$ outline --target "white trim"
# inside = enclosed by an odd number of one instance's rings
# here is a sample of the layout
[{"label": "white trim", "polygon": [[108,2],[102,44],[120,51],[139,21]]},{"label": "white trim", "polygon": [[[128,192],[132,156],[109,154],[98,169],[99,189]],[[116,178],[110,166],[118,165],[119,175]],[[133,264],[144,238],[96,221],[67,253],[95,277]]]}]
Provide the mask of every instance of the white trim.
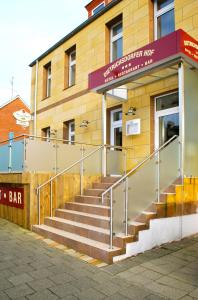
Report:
[{"label": "white trim", "polygon": [[[73,142],[72,139],[73,136],[75,141],[75,121],[71,121],[70,123],[69,121],[68,128],[68,140],[72,142]],[[73,124],[74,126],[74,130],[71,130],[73,129],[71,128]]]},{"label": "white trim", "polygon": [[155,110],[155,149],[158,149],[160,145],[159,144],[159,119],[160,117],[174,114],[179,113],[179,106],[174,107],[162,110],[156,111],[156,103],[158,99],[169,95],[178,94],[178,90],[177,92],[173,92],[164,94],[160,96],[155,97],[154,99],[155,103],[154,102]]},{"label": "white trim", "polygon": [[76,65],[76,57],[75,60],[71,60],[73,59],[71,58],[74,53],[75,53],[75,57],[76,55],[76,49],[72,51],[69,53],[69,86],[71,86],[75,84],[76,80],[76,70],[75,72],[75,76],[74,83],[71,82],[71,78],[72,66]]},{"label": "white trim", "polygon": [[[114,61],[113,60],[113,46],[112,48],[113,43],[121,38],[123,38],[123,26],[122,22],[123,24],[122,20],[120,21],[115,24],[111,26],[110,31],[110,62]],[[122,32],[114,36],[113,35],[113,31],[114,27],[115,27],[120,24],[121,24],[122,24]]]},{"label": "white trim", "polygon": [[158,17],[159,17],[168,12],[172,10],[174,10],[174,1],[168,5],[163,8],[159,10],[157,8],[157,1],[159,0],[155,0],[154,3],[154,37],[156,41],[158,38],[157,25],[157,21]]},{"label": "white trim", "polygon": [[111,145],[115,145],[115,142],[114,129],[118,128],[122,128],[122,119],[118,121],[113,121],[113,117],[114,113],[119,112],[123,113],[122,112],[122,109],[120,108],[112,110],[111,109],[110,116],[110,143]]},{"label": "white trim", "polygon": [[93,10],[92,8],[92,13],[91,11],[92,17],[94,15],[94,11],[95,10],[100,6],[101,6],[103,3],[105,8],[105,1],[104,1],[102,2],[98,5],[95,7],[94,8]]}]

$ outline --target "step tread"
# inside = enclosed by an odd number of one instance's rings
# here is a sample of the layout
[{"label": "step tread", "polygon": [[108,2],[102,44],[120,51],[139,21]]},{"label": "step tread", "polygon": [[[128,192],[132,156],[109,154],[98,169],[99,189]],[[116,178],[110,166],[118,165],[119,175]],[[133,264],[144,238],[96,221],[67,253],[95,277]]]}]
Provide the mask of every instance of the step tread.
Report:
[{"label": "step tread", "polygon": [[90,188],[85,191],[105,191],[107,189],[94,188]]},{"label": "step tread", "polygon": [[176,195],[176,193],[174,192],[163,192],[160,194],[164,195],[162,194],[169,195],[169,194],[172,195]]},{"label": "step tread", "polygon": [[58,209],[55,211],[60,211],[73,214],[86,216],[89,217],[102,220],[110,221],[110,218],[109,217],[101,216],[99,215],[86,213],[72,210],[62,209]]},{"label": "step tread", "polygon": [[146,215],[156,215],[156,212],[148,211],[143,211],[142,213]]},{"label": "step tread", "polygon": [[103,243],[83,237],[79,235],[68,232],[45,225],[35,225],[35,228],[41,229],[45,231],[53,233],[78,242],[97,248],[110,253],[111,252],[118,250],[122,249],[114,246],[113,249],[110,249],[108,244]]},{"label": "step tread", "polygon": [[68,202],[65,204],[71,204],[78,205],[84,207],[82,206],[87,207],[101,208],[104,209],[110,209],[110,207],[108,206],[100,205],[90,204],[78,202]]},{"label": "step tread", "polygon": [[93,198],[100,199],[103,197],[99,196],[85,195],[76,195],[76,197],[82,197]]},{"label": "step tread", "polygon": [[147,225],[146,224],[146,223],[134,221],[131,221],[127,223],[130,225],[137,226]]},{"label": "step tread", "polygon": [[46,219],[54,220],[58,222],[67,224],[77,227],[86,229],[90,230],[95,231],[109,235],[110,231],[107,229],[105,229],[98,227],[86,224],[65,219],[57,217],[49,217]]}]

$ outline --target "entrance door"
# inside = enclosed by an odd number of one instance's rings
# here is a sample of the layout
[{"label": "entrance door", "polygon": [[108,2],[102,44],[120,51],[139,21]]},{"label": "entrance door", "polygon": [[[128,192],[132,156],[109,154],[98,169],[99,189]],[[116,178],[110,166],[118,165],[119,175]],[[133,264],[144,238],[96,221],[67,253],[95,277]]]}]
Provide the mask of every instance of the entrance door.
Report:
[{"label": "entrance door", "polygon": [[179,106],[178,93],[171,93],[169,94],[163,95],[155,98],[155,147],[156,149],[163,145],[168,140],[175,135],[179,135]]},{"label": "entrance door", "polygon": [[116,109],[111,111],[110,120],[111,118],[110,135],[110,141],[111,145],[118,146],[122,146],[122,110],[120,109]]}]

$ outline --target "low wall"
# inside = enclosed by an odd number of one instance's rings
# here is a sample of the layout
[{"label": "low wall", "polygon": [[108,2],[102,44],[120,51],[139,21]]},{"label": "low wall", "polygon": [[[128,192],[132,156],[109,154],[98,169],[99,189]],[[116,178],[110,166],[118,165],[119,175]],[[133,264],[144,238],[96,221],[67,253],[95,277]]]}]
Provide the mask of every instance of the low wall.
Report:
[{"label": "low wall", "polygon": [[[0,174],[0,217],[8,220],[30,230],[32,225],[38,224],[38,201],[36,192],[36,188],[41,184],[48,180],[48,179],[55,174],[37,173],[28,173],[8,174]],[[53,182],[52,190],[53,200],[53,213],[56,208],[62,208],[66,202],[73,201],[75,196],[80,193],[80,178],[78,174],[67,174],[62,176]],[[41,202],[40,209],[41,216],[40,220],[42,224],[45,217],[50,215],[50,183],[41,190]],[[84,189],[90,188],[93,182],[100,182],[100,175],[88,175],[84,176],[83,185]]]}]

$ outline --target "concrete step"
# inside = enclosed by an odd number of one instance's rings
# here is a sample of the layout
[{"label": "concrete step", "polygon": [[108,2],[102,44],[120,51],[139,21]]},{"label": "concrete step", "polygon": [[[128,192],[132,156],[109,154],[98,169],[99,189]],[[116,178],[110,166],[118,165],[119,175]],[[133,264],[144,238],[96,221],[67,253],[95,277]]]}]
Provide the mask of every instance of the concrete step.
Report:
[{"label": "concrete step", "polygon": [[[76,222],[69,220],[59,218],[55,217],[51,218],[50,217],[45,219],[45,225],[52,227],[72,233],[77,234],[81,236],[107,244],[109,244],[109,236],[110,232],[109,229],[100,228],[94,226]],[[134,238],[133,236],[129,236],[119,235],[120,236],[115,236],[113,240],[113,245],[122,248],[126,246],[126,242],[131,242],[135,239]]]},{"label": "concrete step", "polygon": [[94,258],[99,259],[109,264],[113,262],[113,257],[116,256],[120,255],[125,253],[125,250],[114,246],[113,249],[110,249],[108,244],[106,244],[87,238],[62,230],[45,225],[37,225],[33,226],[33,231],[45,237],[53,240],[61,244],[65,245],[85,254],[86,254]]},{"label": "concrete step", "polygon": [[131,222],[128,222],[128,232],[133,235],[136,236],[138,235],[139,231],[148,229],[149,228],[147,224],[142,222],[133,221],[129,221]]},{"label": "concrete step", "polygon": [[157,218],[157,213],[152,211],[143,211],[140,215],[135,218],[135,221],[142,223],[144,223],[148,224],[151,219],[153,219]]},{"label": "concrete step", "polygon": [[105,190],[109,188],[112,184],[113,183],[109,183],[102,182],[98,183],[93,183],[93,188],[96,189],[104,189]]},{"label": "concrete step", "polygon": [[110,216],[110,207],[108,206],[97,205],[84,203],[73,202],[69,202],[65,204],[65,208],[69,210],[77,211],[87,213],[103,216]]},{"label": "concrete step", "polygon": [[112,184],[119,180],[121,177],[122,176],[105,176],[107,177],[102,177],[101,180],[102,183],[109,183],[110,184],[111,183]]},{"label": "concrete step", "polygon": [[84,193],[84,195],[93,196],[101,196],[101,194],[106,190],[104,189],[97,189],[93,188],[95,189],[87,189]]},{"label": "concrete step", "polygon": [[55,217],[57,217],[65,219],[70,220],[81,223],[90,225],[107,229],[109,228],[110,220],[110,218],[109,217],[101,216],[93,214],[85,213],[71,210],[63,209],[57,209],[55,212]]},{"label": "concrete step", "polygon": [[75,202],[89,204],[100,205],[109,206],[110,200],[106,197],[104,198],[104,202],[102,205],[102,197],[91,196],[87,196],[83,195],[84,196],[78,195],[75,198]]}]

